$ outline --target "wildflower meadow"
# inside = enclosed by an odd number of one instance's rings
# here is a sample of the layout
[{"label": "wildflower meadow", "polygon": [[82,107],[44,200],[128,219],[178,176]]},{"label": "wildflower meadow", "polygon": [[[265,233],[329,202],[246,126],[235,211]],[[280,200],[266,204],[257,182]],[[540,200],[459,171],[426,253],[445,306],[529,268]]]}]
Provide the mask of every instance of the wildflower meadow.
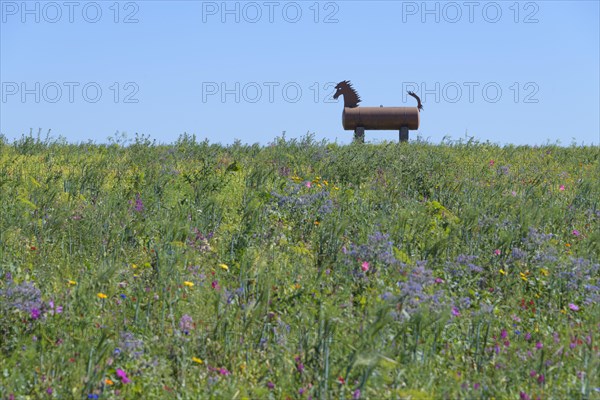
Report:
[{"label": "wildflower meadow", "polygon": [[600,152],[597,146],[502,146],[473,140],[342,145],[314,139],[313,134],[293,141],[280,136],[268,145],[215,145],[186,134],[168,146],[139,135],[129,143],[75,144],[26,136],[11,142],[0,136],[0,399],[600,399]]}]

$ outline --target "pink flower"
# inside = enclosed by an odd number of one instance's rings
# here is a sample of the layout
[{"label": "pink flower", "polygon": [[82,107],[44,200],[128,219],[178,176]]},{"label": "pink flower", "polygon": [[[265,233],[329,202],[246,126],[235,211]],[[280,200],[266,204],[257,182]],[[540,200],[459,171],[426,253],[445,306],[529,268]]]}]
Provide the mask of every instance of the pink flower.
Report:
[{"label": "pink flower", "polygon": [[131,381],[127,376],[126,372],[125,371],[121,369],[117,369],[116,372],[117,376],[121,379],[122,383],[125,384],[130,383]]},{"label": "pink flower", "polygon": [[501,255],[501,251],[500,249],[496,249],[495,251],[494,249],[494,254],[497,256]]},{"label": "pink flower", "polygon": [[569,303],[568,307],[572,310],[575,311],[579,311],[579,307],[575,304],[573,303]]},{"label": "pink flower", "polygon": [[580,232],[576,229],[575,228],[572,232],[573,235],[577,237],[580,236]]},{"label": "pink flower", "polygon": [[460,312],[457,307],[452,307],[452,308],[451,312],[453,316],[458,317],[460,316]]},{"label": "pink flower", "polygon": [[361,269],[363,272],[367,272],[369,269],[369,263],[366,261],[364,261],[361,265]]},{"label": "pink flower", "polygon": [[306,187],[309,188],[311,187],[311,182],[309,181],[308,180],[305,184]]},{"label": "pink flower", "polygon": [[444,282],[444,280],[438,277],[437,279],[436,277],[434,282],[437,284],[445,283]]},{"label": "pink flower", "polygon": [[564,191],[565,190],[565,186],[564,185],[560,185],[559,189],[560,191]]},{"label": "pink flower", "polygon": [[494,160],[490,160],[489,162],[489,166],[493,166],[495,163],[495,161]]}]

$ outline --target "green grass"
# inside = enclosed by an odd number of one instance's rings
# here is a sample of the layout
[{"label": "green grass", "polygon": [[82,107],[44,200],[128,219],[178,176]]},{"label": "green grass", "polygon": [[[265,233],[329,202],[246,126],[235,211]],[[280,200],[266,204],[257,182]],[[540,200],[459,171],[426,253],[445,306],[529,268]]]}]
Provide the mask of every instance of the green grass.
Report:
[{"label": "green grass", "polygon": [[343,146],[333,143],[277,138],[272,145],[213,145],[185,135],[172,145],[158,145],[141,136],[128,146],[54,142],[25,137],[14,142],[0,141],[0,398],[201,399],[432,399],[591,399],[600,397],[600,305],[600,153],[598,147],[499,146],[468,141],[433,145],[421,141]]}]

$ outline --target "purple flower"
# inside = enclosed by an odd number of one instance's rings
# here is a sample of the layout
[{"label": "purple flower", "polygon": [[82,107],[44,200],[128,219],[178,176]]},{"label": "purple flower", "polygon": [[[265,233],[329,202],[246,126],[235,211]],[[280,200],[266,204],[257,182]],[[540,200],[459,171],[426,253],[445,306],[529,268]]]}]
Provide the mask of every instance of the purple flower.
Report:
[{"label": "purple flower", "polygon": [[356,389],[353,393],[353,400],[356,400],[360,399],[361,395],[361,393],[360,389]]},{"label": "purple flower", "polygon": [[579,311],[579,307],[575,304],[573,303],[569,303],[568,307],[572,310],[575,311]]},{"label": "purple flower", "polygon": [[190,316],[186,314],[180,318],[179,325],[180,330],[186,335],[188,335],[190,330],[194,328],[193,320],[191,316]]},{"label": "purple flower", "polygon": [[506,330],[504,329],[502,329],[501,334],[501,339],[506,339],[508,336],[508,334]]},{"label": "purple flower", "polygon": [[270,390],[274,389],[275,386],[273,382],[271,381],[270,380],[267,384],[268,389]]},{"label": "purple flower", "polygon": [[452,308],[451,312],[453,316],[458,317],[461,315],[458,309],[459,308],[453,307]]},{"label": "purple flower", "polygon": [[543,344],[541,342],[537,342],[535,347],[539,350],[543,348]]},{"label": "purple flower", "polygon": [[31,318],[35,320],[39,318],[41,313],[40,314],[40,310],[36,308],[32,308],[34,309],[31,309]]},{"label": "purple flower", "polygon": [[136,194],[135,204],[133,209],[137,212],[141,212],[144,210],[144,206],[143,202],[139,193]]},{"label": "purple flower", "polygon": [[580,232],[576,229],[575,228],[572,232],[573,235],[577,237],[580,236]]},{"label": "purple flower", "polygon": [[528,395],[524,392],[520,392],[520,400],[531,400],[530,396]]}]

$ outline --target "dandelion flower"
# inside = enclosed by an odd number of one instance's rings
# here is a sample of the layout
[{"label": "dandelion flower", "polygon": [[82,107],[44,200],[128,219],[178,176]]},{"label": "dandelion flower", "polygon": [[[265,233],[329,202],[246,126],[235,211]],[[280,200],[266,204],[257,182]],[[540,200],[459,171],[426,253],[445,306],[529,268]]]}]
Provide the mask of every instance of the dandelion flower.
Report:
[{"label": "dandelion flower", "polygon": [[77,283],[76,281],[72,280],[68,280],[67,283],[72,286],[76,285]]},{"label": "dandelion flower", "polygon": [[183,284],[184,285],[191,288],[192,287],[194,286],[194,283],[189,281],[184,281]]},{"label": "dandelion flower", "polygon": [[500,274],[505,275],[506,275],[506,272],[502,269],[500,269],[499,272]]},{"label": "dandelion flower", "polygon": [[220,266],[219,267],[224,270],[227,271],[229,270],[229,268],[226,264],[222,263],[218,265]]},{"label": "dandelion flower", "polygon": [[198,364],[202,364],[203,362],[203,360],[197,357],[192,357],[192,361]]},{"label": "dandelion flower", "polygon": [[101,292],[97,294],[97,297],[101,299],[106,299],[107,297],[107,295],[103,293],[101,293]]}]

